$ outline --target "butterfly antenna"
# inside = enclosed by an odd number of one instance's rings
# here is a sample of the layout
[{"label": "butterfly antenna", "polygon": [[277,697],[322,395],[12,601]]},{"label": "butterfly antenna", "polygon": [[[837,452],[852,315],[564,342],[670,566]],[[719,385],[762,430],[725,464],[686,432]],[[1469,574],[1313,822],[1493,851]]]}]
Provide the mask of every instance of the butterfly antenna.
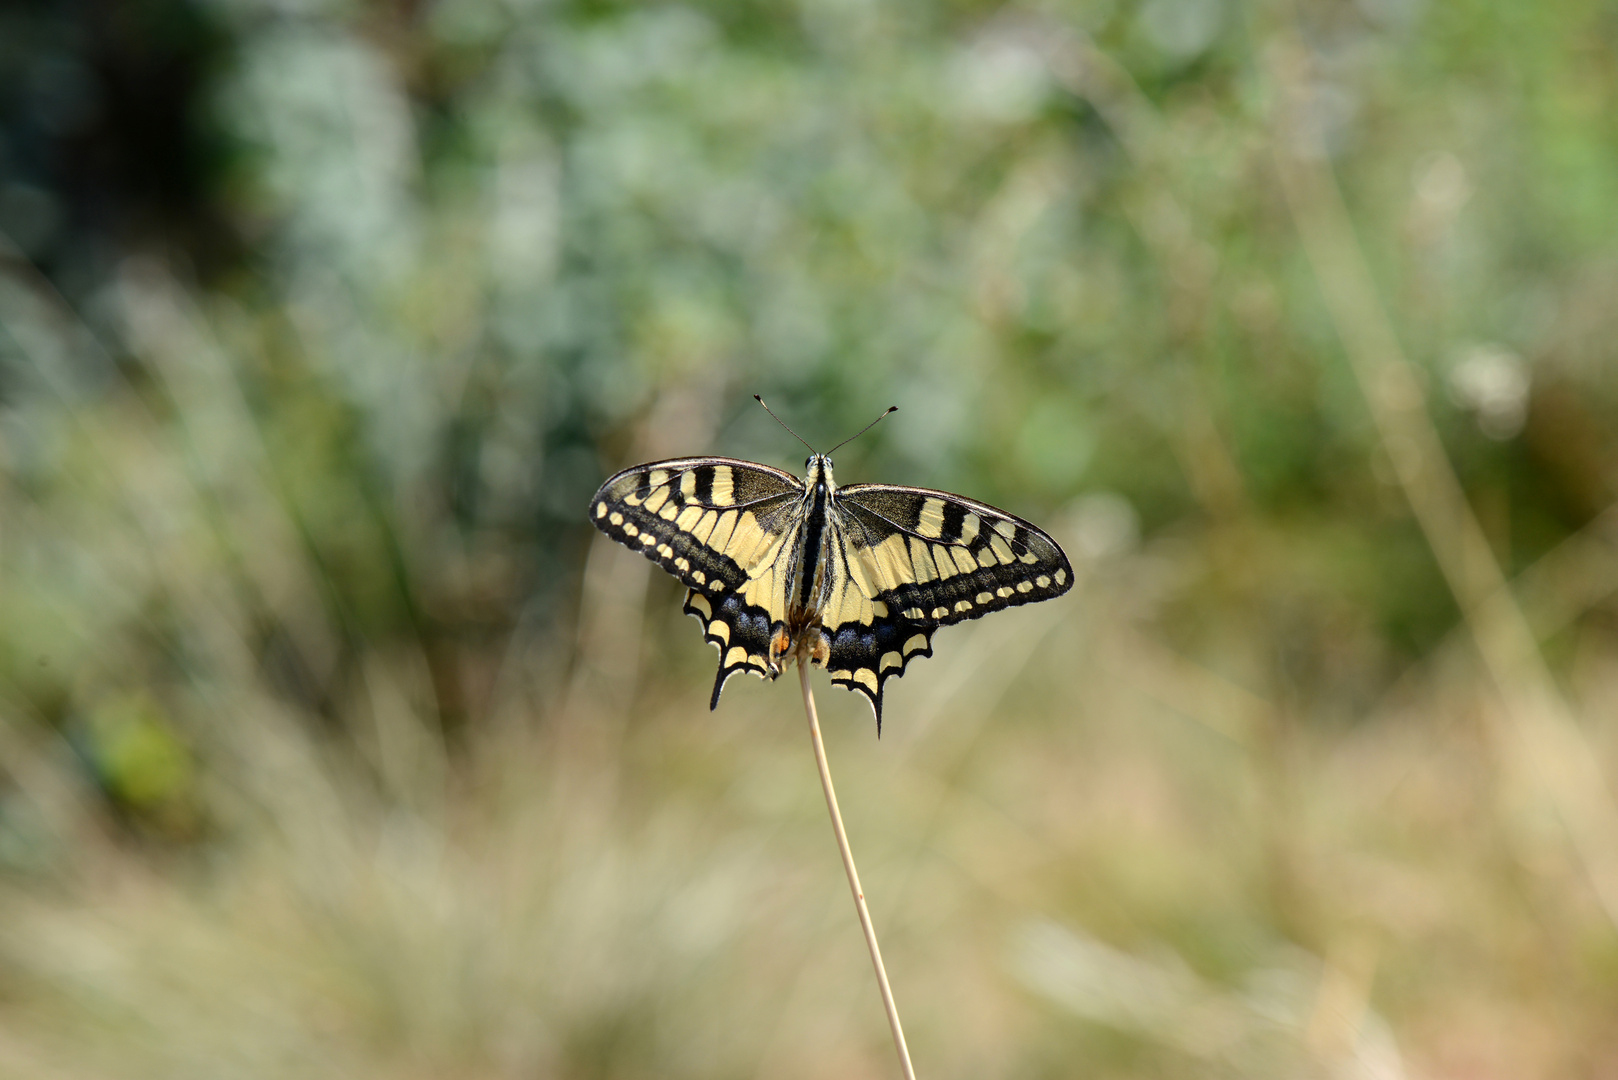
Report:
[{"label": "butterfly antenna", "polygon": [[755,400],[784,428],[807,447],[813,455],[816,452],[813,447],[809,444],[774,413],[762,399],[760,395],[754,394]]},{"label": "butterfly antenna", "polygon": [[854,435],[844,440],[827,452],[827,456],[829,456],[842,446],[862,435],[873,427],[879,422],[898,409],[897,405],[891,406],[875,419]]}]

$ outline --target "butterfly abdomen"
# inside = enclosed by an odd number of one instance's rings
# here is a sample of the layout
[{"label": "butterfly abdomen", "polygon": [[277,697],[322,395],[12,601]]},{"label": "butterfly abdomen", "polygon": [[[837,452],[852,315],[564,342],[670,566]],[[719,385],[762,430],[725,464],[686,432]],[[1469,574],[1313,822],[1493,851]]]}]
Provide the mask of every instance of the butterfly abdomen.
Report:
[{"label": "butterfly abdomen", "polygon": [[821,483],[815,486],[809,508],[804,521],[794,569],[796,576],[796,604],[794,613],[797,622],[804,622],[807,616],[818,614],[818,610],[826,560],[824,556],[829,495],[826,485]]}]

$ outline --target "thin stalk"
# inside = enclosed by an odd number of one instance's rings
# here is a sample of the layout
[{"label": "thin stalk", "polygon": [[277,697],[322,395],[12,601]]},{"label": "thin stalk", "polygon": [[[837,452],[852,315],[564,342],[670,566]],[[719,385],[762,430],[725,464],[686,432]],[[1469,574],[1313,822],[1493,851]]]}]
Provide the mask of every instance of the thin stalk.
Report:
[{"label": "thin stalk", "polygon": [[874,968],[898,1057],[906,1080],[914,1080],[915,1076],[905,1041],[899,1016],[883,963],[875,931],[867,906],[838,806],[820,729],[817,712],[809,682],[809,666],[807,657],[799,655],[800,680],[810,733],[821,782],[842,860]]}]

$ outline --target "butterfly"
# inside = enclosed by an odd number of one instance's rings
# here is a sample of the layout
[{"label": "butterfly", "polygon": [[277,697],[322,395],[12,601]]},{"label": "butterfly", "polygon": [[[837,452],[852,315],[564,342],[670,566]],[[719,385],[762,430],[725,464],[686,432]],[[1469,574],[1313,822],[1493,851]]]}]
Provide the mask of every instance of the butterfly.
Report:
[{"label": "butterfly", "polygon": [[880,734],[884,686],[918,657],[932,656],[931,637],[940,627],[1066,593],[1074,583],[1071,565],[1057,542],[1033,524],[987,504],[943,491],[887,484],[835,484],[831,457],[811,449],[803,479],[768,465],[724,457],[687,457],[636,465],[608,478],[591,500],[589,517],[604,534],[651,559],[687,587],[683,610],[701,621],[706,641],[718,646],[720,661],[709,707],[715,709],[728,678],[743,670],[773,680],[794,657],[829,671],[832,683],[867,696]]}]

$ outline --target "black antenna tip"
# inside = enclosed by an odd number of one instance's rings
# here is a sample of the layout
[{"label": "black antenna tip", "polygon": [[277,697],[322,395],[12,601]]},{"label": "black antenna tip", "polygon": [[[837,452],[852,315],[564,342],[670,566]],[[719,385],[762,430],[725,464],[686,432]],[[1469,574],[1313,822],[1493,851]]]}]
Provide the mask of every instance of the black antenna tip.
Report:
[{"label": "black antenna tip", "polygon": [[872,428],[879,422],[893,412],[897,411],[898,406],[892,405],[874,420],[863,428],[857,433],[837,445],[832,451],[828,451],[828,455],[834,452]]},{"label": "black antenna tip", "polygon": [[812,454],[815,453],[814,449],[783,421],[770,410],[768,405],[764,403],[761,395],[755,394],[754,398],[778,423],[808,448]]}]

